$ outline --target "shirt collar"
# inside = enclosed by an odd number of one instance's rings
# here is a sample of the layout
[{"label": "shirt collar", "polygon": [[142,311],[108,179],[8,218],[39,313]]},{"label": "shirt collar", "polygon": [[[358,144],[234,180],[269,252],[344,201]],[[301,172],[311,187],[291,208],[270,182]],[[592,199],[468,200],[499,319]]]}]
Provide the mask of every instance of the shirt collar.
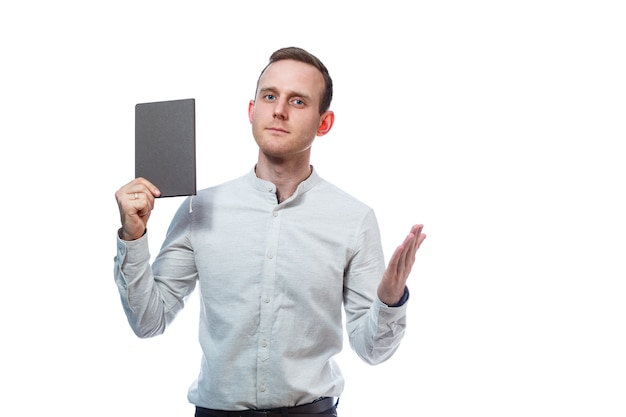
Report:
[{"label": "shirt collar", "polygon": [[[256,176],[255,167],[253,167],[246,176],[247,183],[259,191],[270,192],[276,193],[276,186],[272,182],[264,180]],[[311,175],[299,184],[294,193],[288,200],[291,200],[302,194],[303,194],[311,189],[320,182],[320,177],[314,167],[311,165]]]}]

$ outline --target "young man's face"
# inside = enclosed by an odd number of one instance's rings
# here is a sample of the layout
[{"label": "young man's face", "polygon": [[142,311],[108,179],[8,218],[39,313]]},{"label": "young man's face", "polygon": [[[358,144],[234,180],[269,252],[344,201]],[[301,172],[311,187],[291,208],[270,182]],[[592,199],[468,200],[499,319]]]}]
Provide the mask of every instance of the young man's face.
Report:
[{"label": "young man's face", "polygon": [[252,127],[254,137],[262,152],[269,157],[281,159],[289,159],[310,152],[310,148],[316,136],[320,136],[326,133],[332,125],[332,119],[329,123],[329,111],[320,116],[319,111],[320,103],[325,86],[323,77],[319,70],[312,66],[301,62],[290,60],[283,60],[272,63],[259,78],[256,100],[249,102],[249,117]]}]

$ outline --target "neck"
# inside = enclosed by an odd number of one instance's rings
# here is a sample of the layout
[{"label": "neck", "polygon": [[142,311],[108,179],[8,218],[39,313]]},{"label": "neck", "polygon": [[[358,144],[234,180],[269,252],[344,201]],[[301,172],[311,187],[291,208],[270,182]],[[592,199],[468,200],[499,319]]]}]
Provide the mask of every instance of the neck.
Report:
[{"label": "neck", "polygon": [[279,203],[287,199],[294,193],[299,184],[311,175],[312,169],[308,159],[297,161],[281,161],[271,160],[264,156],[260,156],[255,170],[257,177],[273,183],[276,187],[277,198]]}]

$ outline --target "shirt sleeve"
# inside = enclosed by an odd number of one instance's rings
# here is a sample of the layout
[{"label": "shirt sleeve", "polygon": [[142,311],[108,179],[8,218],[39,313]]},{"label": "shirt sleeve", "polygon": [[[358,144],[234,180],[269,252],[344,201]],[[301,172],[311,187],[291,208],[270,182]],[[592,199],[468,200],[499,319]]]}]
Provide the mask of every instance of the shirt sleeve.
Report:
[{"label": "shirt sleeve", "polygon": [[377,298],[377,288],[385,270],[385,264],[378,225],[374,214],[371,210],[364,219],[361,230],[356,241],[354,254],[351,259],[345,273],[344,282],[344,307],[346,314],[346,326],[351,347],[364,362],[374,365],[384,362],[394,354],[403,339],[406,327],[406,314],[407,302],[394,307],[388,306]]},{"label": "shirt sleeve", "polygon": [[114,277],[125,313],[132,329],[138,337],[145,338],[162,334],[178,313],[184,306],[186,299],[195,289],[197,275],[193,258],[193,253],[188,245],[181,219],[175,216],[163,246],[155,262],[151,266],[148,242],[148,233],[135,241],[124,241],[117,237],[117,251],[114,261]]}]

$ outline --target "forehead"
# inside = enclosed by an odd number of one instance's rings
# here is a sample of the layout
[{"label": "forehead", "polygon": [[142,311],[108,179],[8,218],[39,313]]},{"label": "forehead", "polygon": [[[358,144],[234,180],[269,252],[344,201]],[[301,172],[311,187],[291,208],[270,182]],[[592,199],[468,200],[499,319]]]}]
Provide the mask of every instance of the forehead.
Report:
[{"label": "forehead", "polygon": [[285,92],[297,92],[301,94],[306,94],[319,99],[324,87],[324,79],[320,71],[313,66],[302,62],[291,60],[280,60],[269,65],[259,79],[259,90],[268,89],[273,89]]}]

